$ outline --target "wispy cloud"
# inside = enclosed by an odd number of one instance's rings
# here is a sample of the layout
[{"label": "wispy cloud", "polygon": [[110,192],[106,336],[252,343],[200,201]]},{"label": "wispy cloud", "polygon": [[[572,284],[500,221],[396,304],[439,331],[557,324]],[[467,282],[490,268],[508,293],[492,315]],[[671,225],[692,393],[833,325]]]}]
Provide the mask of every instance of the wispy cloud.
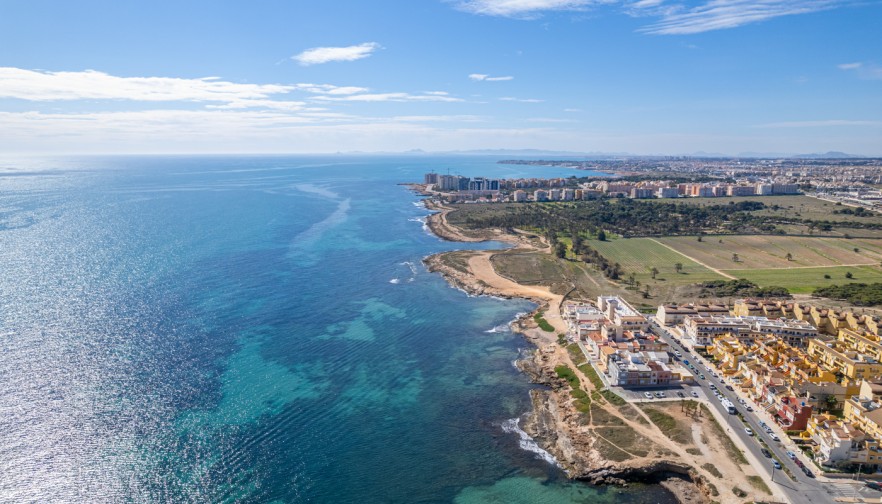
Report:
[{"label": "wispy cloud", "polygon": [[126,100],[156,102],[166,101],[233,102],[244,100],[260,100],[292,91],[296,87],[276,84],[244,84],[225,81],[215,77],[208,77],[191,79],[163,77],[120,77],[93,70],[74,72],[57,72],[39,71],[8,67],[0,67],[0,98],[13,98],[32,101],[56,101],[89,99],[110,100]]},{"label": "wispy cloud", "polygon": [[569,113],[577,113],[582,112],[582,109],[576,108],[567,108],[562,111]]},{"label": "wispy cloud", "polygon": [[845,71],[854,71],[861,79],[878,80],[882,80],[882,66],[875,64],[867,64],[860,62],[855,62],[853,63],[847,63],[838,65],[838,68]]},{"label": "wispy cloud", "polygon": [[601,0],[464,0],[457,2],[458,8],[464,11],[483,15],[513,17],[532,18],[538,17],[543,11],[578,11],[599,3],[608,3]]},{"label": "wispy cloud", "polygon": [[644,33],[662,35],[676,35],[693,34],[716,30],[733,28],[784,16],[812,13],[835,8],[848,4],[851,0],[704,0],[700,2],[690,2],[686,0],[461,0],[456,4],[459,9],[476,14],[510,17],[525,19],[537,19],[543,12],[562,11],[583,11],[592,7],[613,6],[631,16],[654,18],[657,20],[639,30]]},{"label": "wispy cloud", "polygon": [[804,128],[823,127],[856,126],[882,126],[882,121],[866,120],[846,120],[836,119],[834,120],[821,120],[799,121],[793,121],[770,123],[758,125],[754,127],[761,128]]},{"label": "wispy cloud", "polygon": [[343,96],[320,95],[313,98],[314,100],[328,102],[460,102],[464,100],[445,94],[431,93],[413,94],[401,92],[393,92],[391,93],[374,93],[354,94]]},{"label": "wispy cloud", "polygon": [[371,42],[356,45],[343,47],[319,47],[308,49],[292,57],[292,59],[305,66],[334,62],[353,61],[368,57],[377,50],[382,48],[379,43]]},{"label": "wispy cloud", "polygon": [[699,6],[687,7],[683,4],[668,6],[660,6],[651,14],[661,15],[661,20],[639,30],[650,34],[673,35],[693,34],[716,30],[733,28],[779,17],[810,13],[831,9],[842,5],[842,0],[711,0]]},{"label": "wispy cloud", "polygon": [[502,81],[510,81],[515,78],[512,76],[492,76],[485,74],[480,74],[474,73],[469,75],[469,79],[476,81],[485,81],[489,82]]},{"label": "wispy cloud", "polygon": [[541,103],[545,100],[537,99],[533,99],[531,98],[525,99],[513,97],[502,97],[498,100],[503,101],[523,103]]}]

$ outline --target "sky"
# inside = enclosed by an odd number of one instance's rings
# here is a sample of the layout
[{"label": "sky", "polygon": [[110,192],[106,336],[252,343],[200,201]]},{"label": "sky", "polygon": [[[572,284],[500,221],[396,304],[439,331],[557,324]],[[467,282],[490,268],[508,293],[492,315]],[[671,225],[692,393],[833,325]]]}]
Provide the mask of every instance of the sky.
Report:
[{"label": "sky", "polygon": [[30,0],[3,2],[0,12],[0,150],[10,154],[130,154],[403,152],[418,149],[433,152],[484,149],[534,149],[581,152],[623,152],[648,155],[841,152],[882,157],[882,0],[296,0],[206,1]]}]

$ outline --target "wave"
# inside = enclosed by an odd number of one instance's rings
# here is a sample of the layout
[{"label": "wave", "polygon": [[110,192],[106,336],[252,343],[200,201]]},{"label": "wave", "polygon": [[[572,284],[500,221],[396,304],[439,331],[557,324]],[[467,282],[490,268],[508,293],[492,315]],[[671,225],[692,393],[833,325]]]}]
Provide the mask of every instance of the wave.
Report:
[{"label": "wave", "polygon": [[394,284],[398,284],[400,283],[400,279],[396,278],[392,278],[394,279],[389,280],[389,283]]},{"label": "wave", "polygon": [[540,447],[532,437],[519,427],[520,418],[514,418],[502,422],[501,427],[504,433],[516,433],[519,437],[519,447],[524,450],[536,454],[536,458],[544,460],[550,464],[561,467],[558,461],[551,454]]},{"label": "wave", "polygon": [[502,324],[495,326],[489,330],[485,330],[484,333],[496,333],[511,332],[511,326],[510,328],[511,323],[505,323],[507,324]]}]

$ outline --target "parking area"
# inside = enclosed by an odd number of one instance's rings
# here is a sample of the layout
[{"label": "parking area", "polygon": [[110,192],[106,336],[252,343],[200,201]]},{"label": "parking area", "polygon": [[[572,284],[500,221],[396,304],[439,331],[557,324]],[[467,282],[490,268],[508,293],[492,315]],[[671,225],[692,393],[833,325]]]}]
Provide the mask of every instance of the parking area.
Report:
[{"label": "parking area", "polygon": [[700,386],[676,385],[677,386],[660,387],[656,386],[650,387],[630,387],[626,388],[617,386],[611,388],[611,390],[629,402],[672,401],[677,401],[687,399],[704,399],[706,397]]}]

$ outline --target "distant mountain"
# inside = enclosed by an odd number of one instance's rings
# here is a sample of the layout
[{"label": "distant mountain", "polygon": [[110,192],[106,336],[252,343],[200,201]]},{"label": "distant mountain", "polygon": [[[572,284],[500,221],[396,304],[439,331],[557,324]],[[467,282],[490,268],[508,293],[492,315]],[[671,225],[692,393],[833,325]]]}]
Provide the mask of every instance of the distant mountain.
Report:
[{"label": "distant mountain", "polygon": [[799,154],[792,156],[793,158],[806,159],[849,159],[860,158],[863,156],[854,155],[841,152],[837,151],[829,151],[825,153]]}]

